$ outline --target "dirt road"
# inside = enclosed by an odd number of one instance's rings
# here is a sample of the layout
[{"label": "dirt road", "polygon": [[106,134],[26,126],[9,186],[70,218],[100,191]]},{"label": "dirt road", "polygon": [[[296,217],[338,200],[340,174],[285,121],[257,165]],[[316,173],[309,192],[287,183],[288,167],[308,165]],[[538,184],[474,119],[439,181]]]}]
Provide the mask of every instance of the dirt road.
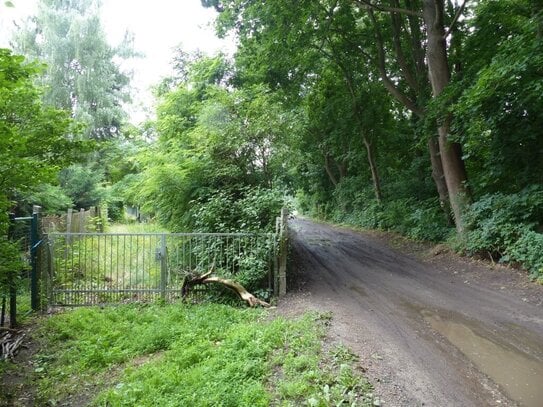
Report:
[{"label": "dirt road", "polygon": [[505,272],[472,270],[463,263],[454,267],[424,262],[393,250],[374,236],[297,219],[291,222],[292,240],[293,274],[297,276],[297,284],[280,307],[288,314],[308,309],[333,313],[331,339],[341,341],[359,355],[361,366],[372,380],[384,406],[497,406],[522,405],[532,407],[543,407],[543,305],[536,300],[543,297],[543,287],[530,283],[521,291],[484,282],[493,280],[493,275]]}]

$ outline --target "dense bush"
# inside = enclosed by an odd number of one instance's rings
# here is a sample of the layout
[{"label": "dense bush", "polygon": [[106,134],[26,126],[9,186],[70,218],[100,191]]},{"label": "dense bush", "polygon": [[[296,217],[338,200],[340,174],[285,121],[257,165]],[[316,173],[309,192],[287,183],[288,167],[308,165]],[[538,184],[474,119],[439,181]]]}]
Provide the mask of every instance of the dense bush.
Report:
[{"label": "dense bush", "polygon": [[73,206],[72,201],[59,186],[50,184],[42,184],[37,186],[27,193],[21,194],[15,197],[18,204],[18,206],[22,213],[28,214],[32,213],[32,205],[40,205],[44,213],[57,214],[65,212],[69,208]]},{"label": "dense bush", "polygon": [[533,276],[537,276],[543,266],[543,235],[538,232],[543,224],[543,189],[538,186],[533,186],[515,194],[507,194],[498,193],[485,195],[470,206],[465,218],[468,229],[463,247],[468,254],[481,254],[503,262],[516,262],[531,271]]},{"label": "dense bush", "polygon": [[243,188],[237,191],[218,191],[195,202],[190,211],[189,229],[200,232],[273,232],[275,227],[275,219],[280,213],[282,207],[285,203],[285,198],[279,190]]},{"label": "dense bush", "polygon": [[502,259],[504,260],[517,262],[530,271],[531,277],[536,278],[543,282],[543,234],[528,230],[524,232],[516,242],[508,248],[506,254]]},{"label": "dense bush", "polygon": [[[205,197],[193,202],[187,216],[188,222],[185,226],[190,231],[209,233],[244,233],[251,232],[256,233],[275,232],[275,220],[285,203],[285,198],[279,190],[243,187],[236,190],[226,191],[217,191]],[[230,240],[231,244],[228,248],[222,247],[219,255],[211,253],[207,245],[193,247],[192,250],[199,251],[199,258],[207,258],[207,264],[214,263],[217,274],[227,278],[232,278],[250,291],[262,298],[267,299],[271,294],[267,288],[268,281],[273,241],[265,236],[241,236]]]},{"label": "dense bush", "polygon": [[515,194],[507,194],[498,193],[485,195],[471,205],[465,216],[465,220],[468,231],[466,235],[466,249],[469,253],[486,252],[500,257],[504,255],[508,247],[512,246],[526,230],[534,230],[543,223],[543,190],[538,187],[532,187]]},{"label": "dense bush", "polygon": [[106,191],[102,184],[104,177],[103,171],[79,164],[75,164],[61,171],[59,177],[61,186],[64,193],[72,199],[76,208],[87,208],[99,205],[106,195]]},{"label": "dense bush", "polygon": [[362,190],[357,194],[353,194],[350,198],[343,189],[338,188],[339,192],[335,195],[337,203],[334,210],[329,216],[331,220],[371,229],[378,229],[395,231],[417,240],[441,241],[447,237],[451,230],[447,224],[445,217],[437,199],[431,198],[421,201],[411,198],[401,198],[393,200],[389,200],[379,203],[371,196],[372,190]]}]

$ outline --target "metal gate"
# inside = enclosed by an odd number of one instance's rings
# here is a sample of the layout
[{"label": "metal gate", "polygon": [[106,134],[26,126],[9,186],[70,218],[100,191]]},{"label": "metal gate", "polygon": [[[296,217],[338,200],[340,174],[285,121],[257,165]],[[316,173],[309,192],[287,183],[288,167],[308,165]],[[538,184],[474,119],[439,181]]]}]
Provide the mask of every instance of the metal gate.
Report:
[{"label": "metal gate", "polygon": [[202,274],[214,266],[216,274],[260,285],[271,294],[277,280],[277,257],[278,243],[277,234],[225,233],[84,233],[48,233],[47,239],[48,264],[43,283],[49,306],[70,306],[115,303],[161,299],[171,301],[180,298],[183,281],[186,276]]}]

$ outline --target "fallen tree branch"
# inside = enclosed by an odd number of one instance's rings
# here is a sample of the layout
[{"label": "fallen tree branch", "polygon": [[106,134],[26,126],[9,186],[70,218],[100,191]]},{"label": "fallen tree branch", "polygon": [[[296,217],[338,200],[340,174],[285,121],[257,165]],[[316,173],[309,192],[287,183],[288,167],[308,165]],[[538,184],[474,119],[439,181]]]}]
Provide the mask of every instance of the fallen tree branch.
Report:
[{"label": "fallen tree branch", "polygon": [[0,327],[0,332],[6,331],[7,332],[18,333],[22,332],[18,329],[11,328],[5,327]]},{"label": "fallen tree branch", "polygon": [[182,296],[185,297],[193,286],[198,285],[216,283],[220,284],[232,290],[243,300],[247,302],[249,306],[254,307],[258,305],[265,307],[270,307],[270,304],[264,301],[259,299],[249,292],[240,284],[232,280],[210,275],[213,273],[213,267],[210,271],[204,274],[190,278],[186,278],[182,286]]},{"label": "fallen tree branch", "polygon": [[13,332],[5,331],[0,337],[0,358],[5,360],[14,358],[22,344],[25,334],[20,334],[17,332]]}]

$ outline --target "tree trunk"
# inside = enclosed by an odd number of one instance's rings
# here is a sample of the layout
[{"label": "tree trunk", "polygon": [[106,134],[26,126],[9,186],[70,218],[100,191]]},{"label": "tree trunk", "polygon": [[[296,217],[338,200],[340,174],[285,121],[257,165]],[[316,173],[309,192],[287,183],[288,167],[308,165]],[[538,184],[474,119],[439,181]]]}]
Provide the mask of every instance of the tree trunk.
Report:
[{"label": "tree trunk", "polygon": [[339,173],[340,181],[347,176],[347,165],[345,161],[340,162],[342,163],[336,163],[336,167],[337,167]]},{"label": "tree trunk", "polygon": [[[461,151],[461,145],[448,141],[451,117],[446,117],[438,126],[439,146],[443,168],[444,176],[449,194],[450,205],[454,216],[456,228],[459,234],[464,234],[463,213],[469,201],[469,196],[466,186],[467,177]],[[443,11],[443,0],[423,0],[423,16],[427,33],[427,57],[429,77],[434,97],[438,97],[450,81],[450,72],[448,63],[446,43],[444,38]]]},{"label": "tree trunk", "polygon": [[454,221],[451,216],[451,210],[448,191],[444,176],[442,163],[439,148],[438,139],[432,136],[428,141],[428,148],[431,160],[432,176],[438,192],[440,205],[444,212],[446,218],[449,225],[453,225]]},{"label": "tree trunk", "polygon": [[369,164],[373,182],[375,195],[378,203],[382,203],[382,194],[379,175],[377,166],[375,160],[373,148],[372,144],[365,135],[363,137],[363,141],[367,151],[367,156]]},{"label": "tree trunk", "polygon": [[[391,14],[391,21],[393,29],[395,56],[402,68],[402,74],[415,96],[412,100],[398,89],[389,78],[386,71],[386,63],[385,48],[381,31],[372,9],[367,10],[373,23],[378,57],[377,63],[382,81],[389,93],[415,115],[422,119],[426,114],[426,110],[419,106],[419,98],[424,99],[424,93],[429,80],[424,59],[424,51],[422,37],[418,17],[408,14],[408,21],[411,34],[411,42],[412,52],[415,64],[415,71],[406,75],[408,69],[401,46],[401,23],[399,15]],[[450,203],[439,150],[438,140],[430,138],[428,145],[432,168],[432,174],[439,196],[439,200],[448,220],[452,224]],[[414,6],[411,1],[406,1],[407,8],[411,10]],[[392,5],[399,7],[397,1]]]},{"label": "tree trunk", "polygon": [[328,176],[334,187],[337,186],[338,182],[337,179],[332,171],[331,167],[330,166],[330,156],[325,154],[324,156],[325,164],[325,169]]}]

